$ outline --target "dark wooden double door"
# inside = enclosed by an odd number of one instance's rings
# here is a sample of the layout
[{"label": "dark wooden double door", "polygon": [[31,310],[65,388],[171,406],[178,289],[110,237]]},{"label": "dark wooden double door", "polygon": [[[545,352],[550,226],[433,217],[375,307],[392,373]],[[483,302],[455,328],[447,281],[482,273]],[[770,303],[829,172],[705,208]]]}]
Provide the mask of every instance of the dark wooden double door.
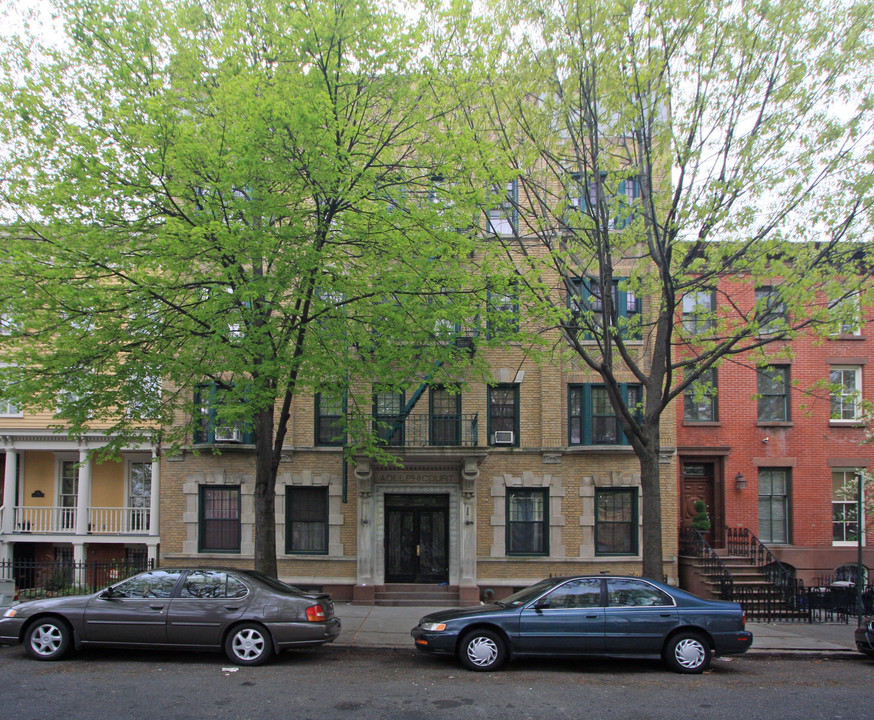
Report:
[{"label": "dark wooden double door", "polygon": [[385,498],[385,556],[386,560],[385,579],[387,583],[443,583],[448,581],[449,571],[449,496],[445,494],[387,494]]}]

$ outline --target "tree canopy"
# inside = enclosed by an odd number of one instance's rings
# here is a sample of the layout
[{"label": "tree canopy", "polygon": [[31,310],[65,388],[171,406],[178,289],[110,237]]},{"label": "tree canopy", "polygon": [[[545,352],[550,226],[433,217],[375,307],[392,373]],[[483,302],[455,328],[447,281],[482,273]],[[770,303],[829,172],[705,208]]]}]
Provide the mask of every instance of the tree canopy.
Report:
[{"label": "tree canopy", "polygon": [[[294,396],[305,392],[346,393],[349,415],[371,413],[370,385],[356,395],[355,380],[376,378],[382,391],[417,385],[423,376],[456,383],[474,359],[454,336],[472,331],[489,283],[501,285],[497,270],[471,262],[476,236],[470,231],[476,198],[445,179],[460,175],[459,136],[448,140],[445,119],[452,104],[420,51],[423,24],[372,2],[293,2],[57,0],[67,35],[61,44],[41,46],[23,35],[12,42],[2,64],[2,201],[8,259],[2,264],[2,305],[12,331],[3,339],[5,390],[22,408],[53,409],[67,431],[77,435],[99,426],[108,428],[116,450],[132,435],[150,432],[169,450],[189,440],[206,402],[194,389],[207,382],[221,393],[220,420],[250,428],[256,448],[256,567],[275,575],[274,486]],[[372,436],[355,436],[361,450],[386,457]]]},{"label": "tree canopy", "polygon": [[[488,24],[493,52],[482,55],[492,64],[472,124],[495,129],[493,142],[480,146],[488,163],[511,168],[518,187],[513,201],[518,223],[495,236],[511,255],[526,256],[528,278],[535,258],[546,286],[524,285],[543,318],[559,317],[560,348],[572,362],[601,378],[624,433],[642,463],[644,575],[663,576],[663,555],[659,455],[669,450],[662,420],[673,403],[727,358],[741,356],[754,365],[792,347],[781,342],[801,332],[829,333],[837,322],[870,305],[873,98],[871,3],[749,2],[729,4],[707,0],[645,2],[602,0],[494,2]],[[483,26],[469,32],[473,46],[485,35]],[[640,386],[642,393],[626,391],[629,384]]]}]

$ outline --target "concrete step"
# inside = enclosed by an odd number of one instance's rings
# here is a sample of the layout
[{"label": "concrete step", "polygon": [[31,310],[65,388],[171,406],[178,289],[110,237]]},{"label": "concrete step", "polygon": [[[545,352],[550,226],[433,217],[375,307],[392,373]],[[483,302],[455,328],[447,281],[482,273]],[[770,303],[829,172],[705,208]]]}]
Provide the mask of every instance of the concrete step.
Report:
[{"label": "concrete step", "polygon": [[378,606],[413,607],[421,606],[454,607],[459,606],[459,593],[457,587],[445,585],[415,584],[389,584],[375,591],[374,603]]}]

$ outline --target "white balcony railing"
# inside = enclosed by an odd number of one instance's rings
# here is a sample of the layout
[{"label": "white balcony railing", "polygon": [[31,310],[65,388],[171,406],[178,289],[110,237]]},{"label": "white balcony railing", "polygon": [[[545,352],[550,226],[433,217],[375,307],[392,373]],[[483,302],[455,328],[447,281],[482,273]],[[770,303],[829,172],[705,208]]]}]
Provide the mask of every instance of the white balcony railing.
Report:
[{"label": "white balcony railing", "polygon": [[[77,528],[77,507],[32,507],[16,506],[12,532],[19,533],[49,534],[62,533],[75,533]],[[106,508],[88,507],[88,534],[113,535],[131,534],[136,535],[145,535],[149,533],[150,512],[148,508],[120,507]]]}]

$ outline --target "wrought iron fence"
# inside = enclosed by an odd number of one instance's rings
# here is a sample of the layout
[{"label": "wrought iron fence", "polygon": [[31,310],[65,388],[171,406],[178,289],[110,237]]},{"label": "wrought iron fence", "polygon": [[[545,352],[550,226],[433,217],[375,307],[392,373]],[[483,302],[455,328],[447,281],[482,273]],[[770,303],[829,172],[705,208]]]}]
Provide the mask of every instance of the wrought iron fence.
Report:
[{"label": "wrought iron fence", "polygon": [[10,577],[14,579],[19,592],[19,599],[23,601],[41,598],[94,593],[107,586],[137,573],[154,567],[154,560],[122,562],[74,562],[62,559],[49,561],[19,560],[10,560],[0,561],[0,577]]}]

